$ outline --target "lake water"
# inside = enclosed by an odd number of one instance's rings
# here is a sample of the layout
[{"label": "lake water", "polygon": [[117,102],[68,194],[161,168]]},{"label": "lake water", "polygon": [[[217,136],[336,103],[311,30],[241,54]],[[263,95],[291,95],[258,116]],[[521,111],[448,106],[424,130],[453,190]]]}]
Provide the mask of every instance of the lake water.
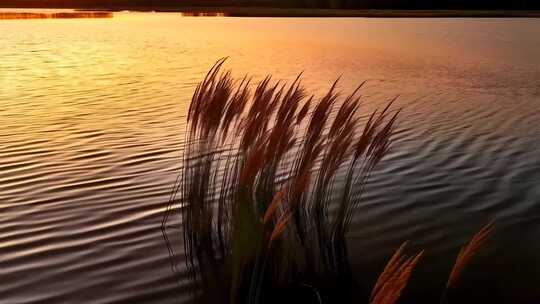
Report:
[{"label": "lake water", "polygon": [[304,83],[312,92],[321,93],[341,74],[341,88],[345,93],[366,79],[363,110],[367,113],[399,94],[397,105],[403,108],[394,147],[375,172],[350,234],[352,263],[361,281],[369,288],[395,248],[404,240],[411,240],[411,249],[426,248],[426,258],[418,268],[402,303],[435,302],[461,245],[489,220],[495,219],[496,231],[464,277],[464,287],[474,289],[470,301],[494,296],[498,303],[536,303],[540,298],[540,108],[540,19],[453,19],[247,18],[185,17],[171,13],[118,13],[111,19],[43,20],[16,20],[0,22],[0,281],[0,303],[177,303],[187,299],[183,273],[173,273],[160,228],[162,216],[180,166],[186,109],[195,86],[218,57],[230,56],[226,64],[238,77],[248,73],[258,78],[270,73],[277,79],[290,80],[304,70]]}]

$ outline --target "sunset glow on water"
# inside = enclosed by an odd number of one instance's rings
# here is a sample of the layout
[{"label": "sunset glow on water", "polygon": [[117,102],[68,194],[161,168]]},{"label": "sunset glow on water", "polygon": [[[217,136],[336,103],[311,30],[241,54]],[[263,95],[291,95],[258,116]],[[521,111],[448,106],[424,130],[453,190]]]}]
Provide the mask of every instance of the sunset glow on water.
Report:
[{"label": "sunset glow on water", "polygon": [[[112,18],[86,19],[5,20],[0,22],[0,261],[1,276],[0,303],[72,303],[82,299],[89,303],[176,303],[185,298],[185,268],[173,274],[160,229],[163,212],[180,169],[187,108],[196,85],[218,58],[229,57],[225,65],[236,76],[251,75],[258,80],[271,73],[275,80],[291,81],[302,71],[304,85],[319,96],[340,76],[340,89],[347,94],[363,81],[361,114],[367,114],[399,95],[395,106],[403,109],[396,132],[395,146],[374,173],[351,231],[351,254],[355,271],[374,274],[403,240],[413,240],[415,247],[430,248],[426,261],[436,279],[418,285],[427,288],[441,285],[460,244],[488,220],[497,219],[497,244],[490,247],[479,264],[476,279],[488,279],[477,291],[488,295],[490,284],[507,284],[501,297],[523,294],[523,303],[540,298],[536,282],[540,279],[540,223],[538,217],[540,206],[540,19],[419,19],[182,17],[180,13],[117,13]],[[517,267],[530,269],[522,275],[508,275]],[[412,294],[420,294],[421,287],[413,285]],[[490,266],[501,265],[495,273]]]}]

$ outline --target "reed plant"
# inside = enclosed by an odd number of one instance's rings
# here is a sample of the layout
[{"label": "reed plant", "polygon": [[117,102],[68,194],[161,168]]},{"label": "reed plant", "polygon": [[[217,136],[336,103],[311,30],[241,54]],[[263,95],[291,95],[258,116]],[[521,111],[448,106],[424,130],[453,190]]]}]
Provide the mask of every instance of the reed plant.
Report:
[{"label": "reed plant", "polygon": [[[369,302],[371,304],[396,304],[398,301],[411,276],[412,272],[424,254],[424,251],[410,256],[405,255],[405,249],[408,242],[404,242],[396,251],[387,263],[385,267],[379,276],[372,290]],[[484,245],[487,239],[494,229],[494,224],[491,222],[482,227],[472,238],[467,244],[462,247],[451,270],[448,280],[440,299],[440,304],[444,304],[450,302],[449,295],[459,287],[458,285],[462,272]]]},{"label": "reed plant", "polygon": [[[346,236],[368,179],[373,169],[388,152],[399,111],[391,108],[393,100],[384,108],[363,116],[359,113],[361,84],[350,94],[342,98],[337,89],[337,80],[320,99],[308,94],[301,84],[301,75],[288,84],[272,80],[270,75],[254,85],[249,77],[234,80],[230,72],[222,69],[225,59],[220,59],[210,70],[202,82],[196,87],[187,116],[187,128],[181,174],[175,187],[164,225],[173,210],[179,210],[183,235],[183,246],[189,277],[194,284],[191,292],[196,303],[269,303],[301,295],[302,301],[309,303],[331,303],[345,300],[352,285],[352,275],[349,263]],[[422,253],[404,259],[402,246],[390,261],[373,289],[370,303],[396,303]]]}]

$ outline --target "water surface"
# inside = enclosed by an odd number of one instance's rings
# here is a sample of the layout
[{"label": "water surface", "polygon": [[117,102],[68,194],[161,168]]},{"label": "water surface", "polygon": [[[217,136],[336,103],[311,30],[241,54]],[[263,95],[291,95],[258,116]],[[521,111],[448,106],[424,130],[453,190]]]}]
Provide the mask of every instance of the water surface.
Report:
[{"label": "water surface", "polygon": [[0,303],[75,302],[102,303],[175,303],[186,298],[183,269],[173,274],[160,230],[162,215],[179,168],[186,111],[194,87],[215,60],[230,55],[227,65],[237,76],[273,74],[275,79],[289,80],[304,70],[304,84],[317,94],[323,92],[341,74],[341,89],[345,92],[366,79],[363,110],[367,113],[399,94],[397,106],[404,107],[394,148],[374,175],[351,232],[351,253],[355,270],[368,287],[392,251],[403,241],[409,239],[413,248],[427,248],[427,255],[403,301],[433,300],[437,295],[420,293],[425,289],[442,287],[460,245],[488,220],[495,219],[497,228],[492,241],[466,276],[468,286],[481,279],[473,297],[494,296],[503,303],[530,303],[540,299],[540,258],[540,57],[540,19],[386,19],[254,18],[184,17],[171,13],[118,13],[113,19],[75,20],[13,20],[0,22],[0,213]]}]

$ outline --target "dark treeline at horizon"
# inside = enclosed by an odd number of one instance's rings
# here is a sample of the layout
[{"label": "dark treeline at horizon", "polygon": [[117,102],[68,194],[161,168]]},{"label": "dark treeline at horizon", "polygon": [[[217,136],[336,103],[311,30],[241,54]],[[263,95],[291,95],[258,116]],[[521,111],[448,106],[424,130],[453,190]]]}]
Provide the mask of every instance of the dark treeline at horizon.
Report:
[{"label": "dark treeline at horizon", "polygon": [[540,9],[540,1],[524,0],[500,1],[484,0],[372,0],[0,0],[0,7],[43,8],[101,8],[105,9],[126,8],[161,8],[184,7],[264,7],[293,8],[330,8],[353,9],[379,9],[414,10],[534,10]]}]

